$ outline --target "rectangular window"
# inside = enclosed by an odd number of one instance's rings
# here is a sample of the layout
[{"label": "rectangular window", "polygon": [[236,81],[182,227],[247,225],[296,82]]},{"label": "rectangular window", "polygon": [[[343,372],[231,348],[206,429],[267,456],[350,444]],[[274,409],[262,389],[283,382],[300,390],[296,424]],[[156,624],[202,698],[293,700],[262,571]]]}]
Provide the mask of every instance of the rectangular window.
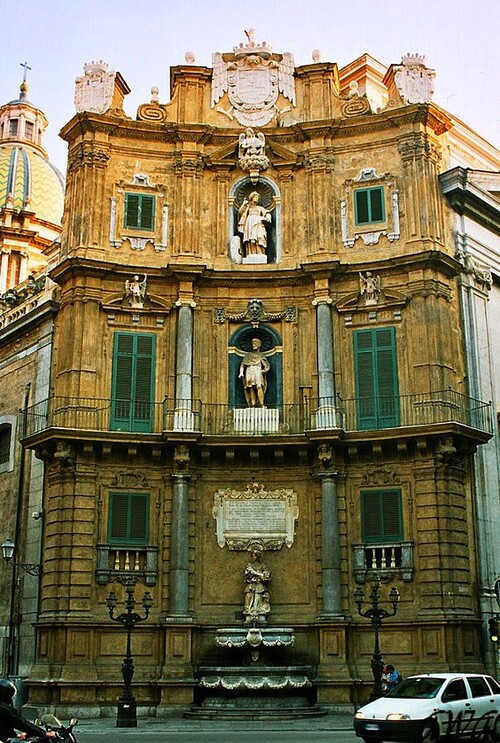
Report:
[{"label": "rectangular window", "polygon": [[357,420],[359,429],[364,430],[399,426],[399,408],[398,385],[395,333],[394,327],[357,330],[354,334],[354,350]]},{"label": "rectangular window", "polygon": [[154,414],[155,347],[157,338],[153,335],[140,333],[116,332],[114,336],[113,366],[112,379],[112,401],[111,430],[119,430],[139,432],[151,432],[153,428]]},{"label": "rectangular window", "polygon": [[366,543],[399,542],[403,540],[401,499],[401,492],[398,488],[390,490],[373,490],[361,491],[362,540]]},{"label": "rectangular window", "polygon": [[108,538],[109,544],[138,545],[144,545],[148,543],[149,535],[149,494],[145,493],[110,492],[109,499]]},{"label": "rectangular window", "polygon": [[155,196],[143,194],[127,193],[125,196],[125,227],[130,228],[144,230],[154,230]]},{"label": "rectangular window", "polygon": [[18,133],[18,123],[19,123],[18,119],[11,119],[9,123],[9,136],[12,137],[16,137]]},{"label": "rectangular window", "polygon": [[383,222],[385,221],[384,192],[383,187],[371,187],[373,188],[359,189],[355,190],[354,194],[355,214],[355,225],[361,225]]},{"label": "rectangular window", "polygon": [[26,121],[25,124],[25,138],[31,140],[33,139],[34,128],[34,124],[31,122]]},{"label": "rectangular window", "polygon": [[0,427],[0,464],[4,464],[8,463],[10,459],[11,440],[12,432],[12,426],[7,424]]}]

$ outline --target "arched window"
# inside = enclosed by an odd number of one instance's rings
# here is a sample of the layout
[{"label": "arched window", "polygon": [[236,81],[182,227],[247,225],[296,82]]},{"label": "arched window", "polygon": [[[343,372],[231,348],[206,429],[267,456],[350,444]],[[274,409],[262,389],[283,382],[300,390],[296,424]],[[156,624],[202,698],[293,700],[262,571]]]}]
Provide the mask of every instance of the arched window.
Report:
[{"label": "arched window", "polygon": [[[275,183],[264,176],[260,176],[257,182],[253,182],[247,177],[236,182],[231,189],[229,200],[229,254],[230,260],[236,263],[250,264],[255,263],[279,263],[281,256],[281,199],[279,190]],[[262,220],[258,228],[264,239],[265,245],[260,245],[251,255],[245,239],[249,236],[244,231],[245,214],[242,210],[245,200],[254,202],[261,212]],[[257,200],[250,198],[255,194],[259,196]],[[258,213],[255,220],[258,221]]]}]

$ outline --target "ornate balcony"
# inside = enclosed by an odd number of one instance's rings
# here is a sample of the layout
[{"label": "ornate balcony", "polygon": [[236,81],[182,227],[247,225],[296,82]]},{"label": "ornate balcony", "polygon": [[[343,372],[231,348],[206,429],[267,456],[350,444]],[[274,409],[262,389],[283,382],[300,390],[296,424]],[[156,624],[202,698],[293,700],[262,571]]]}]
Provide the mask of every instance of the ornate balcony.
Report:
[{"label": "ornate balcony", "polygon": [[117,579],[121,580],[132,577],[142,581],[147,585],[154,585],[157,579],[158,571],[158,548],[150,546],[137,546],[131,547],[106,544],[98,544],[97,549],[97,561],[96,576],[98,584],[104,584]]},{"label": "ornate balcony", "polygon": [[180,435],[191,434],[201,437],[279,437],[306,436],[316,439],[327,431],[334,435],[379,436],[382,429],[388,437],[391,431],[400,436],[402,428],[410,435],[419,435],[428,431],[429,427],[439,427],[439,432],[459,427],[481,443],[488,440],[492,434],[492,416],[491,405],[448,389],[419,394],[387,397],[343,399],[339,397],[322,399],[282,405],[278,407],[244,408],[198,401],[178,401],[166,400],[161,403],[125,400],[84,398],[53,396],[27,408],[23,413],[22,439],[28,446],[34,441],[54,436],[75,438],[77,434],[92,438],[98,433],[101,439],[125,436],[131,433],[146,439],[152,435],[174,439]]},{"label": "ornate balcony", "polygon": [[383,580],[391,580],[398,577],[405,581],[411,580],[414,573],[413,542],[406,541],[389,544],[361,544],[353,545],[354,561],[354,573],[356,582],[361,584],[375,574]]}]

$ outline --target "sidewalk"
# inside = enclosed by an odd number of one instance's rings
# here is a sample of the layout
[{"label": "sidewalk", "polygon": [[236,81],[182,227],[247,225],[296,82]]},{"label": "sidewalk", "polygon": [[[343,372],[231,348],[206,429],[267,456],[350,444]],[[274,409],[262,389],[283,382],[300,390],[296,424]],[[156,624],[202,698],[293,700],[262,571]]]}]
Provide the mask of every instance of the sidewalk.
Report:
[{"label": "sidewalk", "polygon": [[[177,715],[165,718],[137,717],[137,727],[133,730],[148,732],[192,732],[212,730],[248,730],[249,721],[225,720],[194,720]],[[250,721],[254,730],[281,731],[285,729],[319,731],[348,731],[353,729],[352,714],[332,711],[323,716],[285,720],[281,719],[255,720]],[[116,717],[109,718],[81,719],[75,731],[78,736],[78,732],[106,733],[116,729]]]}]

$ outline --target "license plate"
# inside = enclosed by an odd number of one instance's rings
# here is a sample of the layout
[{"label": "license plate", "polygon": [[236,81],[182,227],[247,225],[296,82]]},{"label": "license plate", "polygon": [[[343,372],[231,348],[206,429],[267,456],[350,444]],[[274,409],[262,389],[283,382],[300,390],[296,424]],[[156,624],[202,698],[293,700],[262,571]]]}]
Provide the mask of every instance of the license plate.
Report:
[{"label": "license plate", "polygon": [[368,731],[377,731],[380,729],[378,724],[366,724],[365,726],[365,730]]}]

